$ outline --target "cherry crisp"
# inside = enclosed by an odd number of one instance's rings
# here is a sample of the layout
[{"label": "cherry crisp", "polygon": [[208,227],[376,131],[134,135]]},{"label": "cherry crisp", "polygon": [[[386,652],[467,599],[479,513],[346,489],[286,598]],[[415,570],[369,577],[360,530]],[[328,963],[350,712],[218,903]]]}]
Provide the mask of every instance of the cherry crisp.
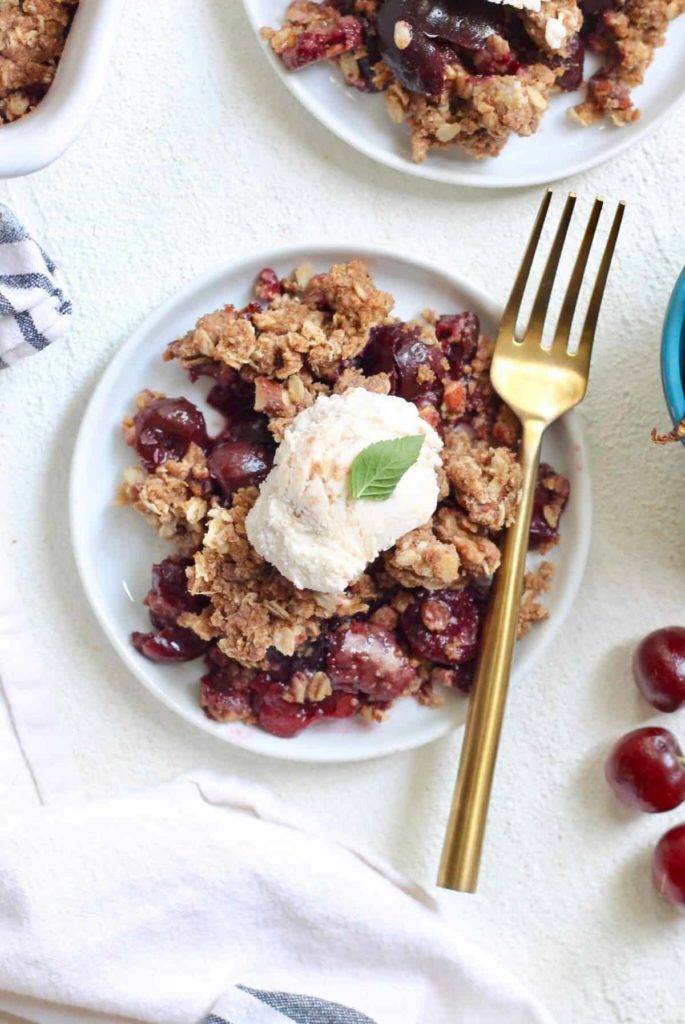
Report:
[{"label": "cherry crisp", "polygon": [[[419,321],[402,322],[392,315],[394,298],[376,287],[363,261],[355,260],[316,274],[306,265],[284,280],[269,268],[259,273],[253,302],[241,310],[230,305],[202,317],[191,331],[168,346],[164,360],[178,360],[192,380],[208,378],[207,403],[223,415],[223,429],[210,437],[202,412],[185,398],[144,391],[133,416],[124,421],[125,440],[136,450],[140,464],[126,472],[119,499],[148,519],[173,552],[152,570],[152,586],[146,599],[152,630],[132,634],[132,643],[142,656],[167,664],[204,658],[199,698],[207,716],[219,721],[243,720],[286,738],[322,719],[359,717],[379,722],[397,698],[410,695],[427,706],[440,704],[443,686],[469,691],[490,583],[499,565],[501,532],[515,520],[520,492],[517,420],[495,395],[488,375],[492,348],[473,311],[438,316],[427,310]],[[245,522],[288,424],[321,395],[344,393],[353,387],[397,396],[413,403],[444,440],[439,473],[440,500],[431,521],[402,537],[340,595],[297,589],[254,550],[247,539]],[[543,552],[555,544],[570,485],[549,466],[540,468],[530,546]],[[547,615],[537,597],[550,586],[552,567],[546,562],[526,576],[519,634]]]},{"label": "cherry crisp", "polygon": [[389,118],[410,128],[413,160],[421,163],[430,149],[456,145],[477,158],[498,155],[511,135],[530,136],[537,131],[553,92],[575,92],[584,84],[586,51],[601,65],[587,80],[585,100],[569,108],[569,115],[582,126],[607,116],[618,126],[633,122],[640,114],[631,101],[631,90],[642,83],[656,48],[664,44],[668,22],[685,11],[685,0],[542,0],[539,11],[521,9],[525,4],[477,0],[295,0],[288,5],[281,29],[263,28],[263,36],[290,72],[327,59],[338,65],[348,85],[363,92],[384,92]]}]

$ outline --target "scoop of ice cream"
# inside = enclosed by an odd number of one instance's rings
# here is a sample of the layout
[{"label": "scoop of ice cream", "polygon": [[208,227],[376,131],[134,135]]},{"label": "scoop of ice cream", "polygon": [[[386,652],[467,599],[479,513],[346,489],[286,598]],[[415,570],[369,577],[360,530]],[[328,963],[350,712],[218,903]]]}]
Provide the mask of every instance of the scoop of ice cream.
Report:
[{"label": "scoop of ice cream", "polygon": [[[358,387],[340,396],[320,396],[313,405],[295,418],[277,451],[271,472],[261,487],[260,494],[246,521],[247,536],[252,546],[298,588],[327,593],[340,593],[383,551],[392,546],[401,536],[429,521],[437,505],[439,488],[437,476],[442,442],[436,432],[421,418],[415,405],[397,397],[375,394]],[[355,457],[372,443],[421,434],[424,438],[417,460],[402,476],[391,495],[384,500],[351,499],[347,477]]]}]

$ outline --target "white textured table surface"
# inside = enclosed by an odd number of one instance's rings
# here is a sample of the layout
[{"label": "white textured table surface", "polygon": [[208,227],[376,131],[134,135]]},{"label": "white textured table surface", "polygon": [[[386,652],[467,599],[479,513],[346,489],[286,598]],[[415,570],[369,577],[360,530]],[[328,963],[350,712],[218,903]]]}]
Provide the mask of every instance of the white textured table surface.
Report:
[{"label": "white textured table surface", "polygon": [[[0,197],[36,230],[70,275],[78,318],[70,340],[0,376],[0,468],[5,491],[0,508],[28,607],[90,794],[113,793],[202,766],[246,775],[374,847],[426,883],[433,880],[459,747],[454,738],[394,759],[350,767],[301,767],[243,755],[191,729],[152,699],[118,663],[85,603],[71,555],[67,525],[67,477],[76,430],[90,391],[117,345],[156,305],[192,277],[237,254],[318,238],[379,243],[451,263],[488,288],[495,279],[506,292],[538,199],[538,190],[498,195],[456,190],[406,178],[375,166],[327,134],[285,93],[260,57],[237,0],[151,0],[131,4],[105,94],[89,127],[61,162],[34,177],[0,185]],[[583,413],[592,450],[596,503],[592,551],[584,586],[552,652],[510,700],[479,895],[444,895],[443,903],[459,927],[495,952],[550,1006],[561,1024],[677,1024],[685,1019],[685,920],[677,920],[653,897],[647,872],[651,848],[665,829],[685,819],[685,811],[633,820],[613,807],[602,779],[602,760],[610,739],[650,719],[649,708],[638,700],[629,675],[630,650],[645,630],[683,619],[685,546],[682,513],[685,456],[680,449],[656,450],[648,444],[649,429],[667,423],[657,370],[660,324],[671,287],[685,258],[681,205],[685,184],[685,108],[681,108],[653,137],[615,162],[569,183],[587,199],[598,191],[631,204],[616,269],[611,281],[590,392]],[[685,737],[685,715],[662,721]]]}]

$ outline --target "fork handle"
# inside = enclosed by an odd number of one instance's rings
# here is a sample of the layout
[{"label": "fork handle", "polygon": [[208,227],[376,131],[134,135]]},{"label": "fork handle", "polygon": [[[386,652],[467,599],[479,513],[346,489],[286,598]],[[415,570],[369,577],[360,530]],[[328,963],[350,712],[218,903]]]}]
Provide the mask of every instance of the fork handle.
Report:
[{"label": "fork handle", "polygon": [[517,632],[519,610],[542,438],[546,424],[536,420],[523,420],[521,453],[522,489],[517,521],[508,530],[503,543],[501,564],[495,580],[484,626],[456,784],[439,868],[438,885],[455,891],[476,892],[488,808]]}]

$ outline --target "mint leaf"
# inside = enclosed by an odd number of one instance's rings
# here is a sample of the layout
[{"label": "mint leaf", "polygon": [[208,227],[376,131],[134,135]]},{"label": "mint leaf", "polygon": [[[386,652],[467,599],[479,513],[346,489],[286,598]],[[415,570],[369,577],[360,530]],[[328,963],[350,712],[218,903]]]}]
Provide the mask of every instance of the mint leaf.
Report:
[{"label": "mint leaf", "polygon": [[417,461],[424,439],[423,434],[398,438],[377,442],[362,450],[355,458],[350,469],[348,481],[350,495],[353,499],[386,500],[393,492],[399,481],[409,468]]}]

